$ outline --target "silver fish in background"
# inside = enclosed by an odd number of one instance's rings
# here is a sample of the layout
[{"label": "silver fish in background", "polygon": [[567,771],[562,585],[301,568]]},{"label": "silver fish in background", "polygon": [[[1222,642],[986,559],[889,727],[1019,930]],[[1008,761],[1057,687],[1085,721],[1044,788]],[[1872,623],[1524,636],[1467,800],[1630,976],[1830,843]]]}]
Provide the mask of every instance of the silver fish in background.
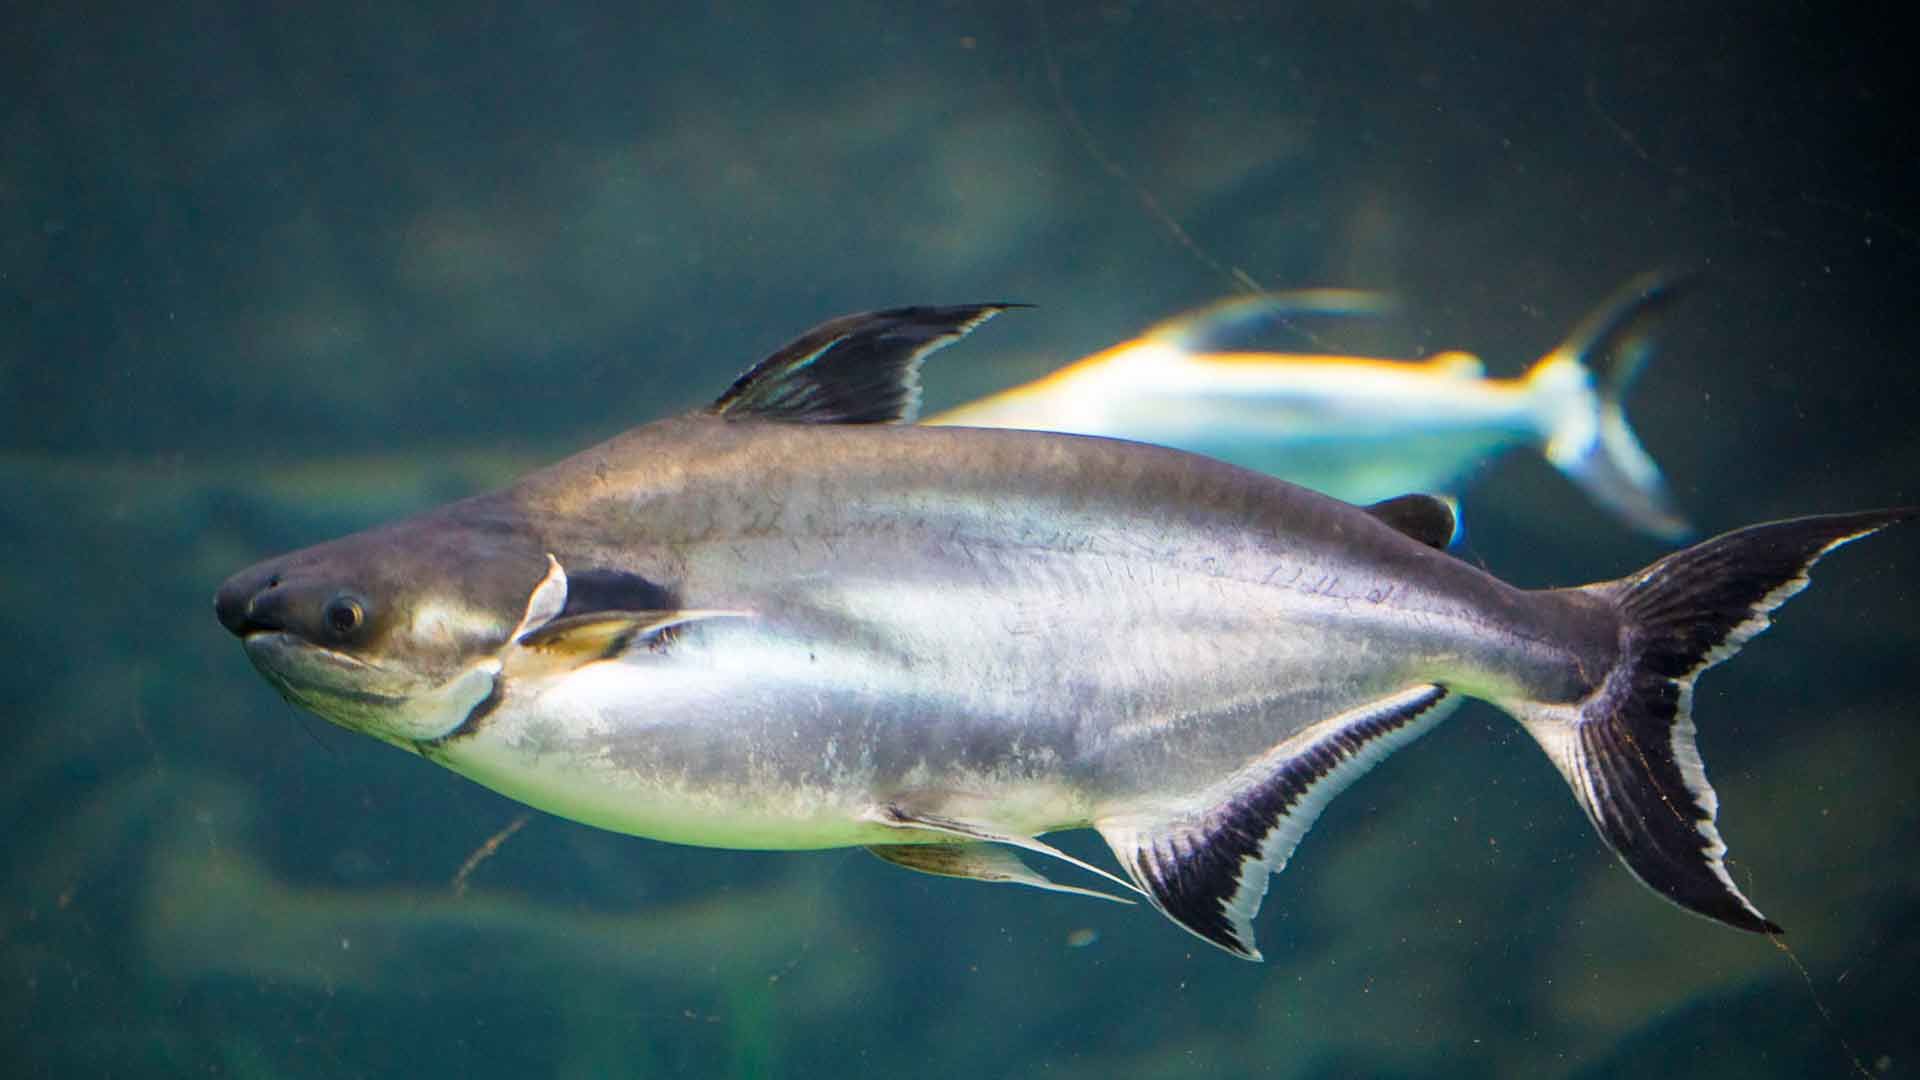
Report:
[{"label": "silver fish in background", "polygon": [[1230,299],[1159,324],[1145,334],[1094,354],[1041,379],[937,414],[928,424],[1031,429],[1125,438],[1177,447],[1257,469],[1347,501],[1366,503],[1412,491],[1457,495],[1474,471],[1515,446],[1532,445],[1598,503],[1638,530],[1672,541],[1690,533],[1656,466],[1627,423],[1621,401],[1650,351],[1646,332],[1681,290],[1682,279],[1658,273],[1636,277],[1518,379],[1488,378],[1477,356],[1452,350],[1418,361],[1294,353],[1227,351],[1222,346],[1252,325],[1301,314],[1365,314],[1380,308],[1378,295],[1337,289],[1252,295]]},{"label": "silver fish in background", "polygon": [[[1415,495],[1364,508],[1213,459],[1153,445],[1037,432],[913,426],[921,358],[996,314],[1004,304],[880,311],[827,322],[748,371],[709,410],[645,425],[494,492],[255,565],[220,587],[215,610],[260,672],[290,701],[549,812],[616,831],[688,844],[775,850],[864,846],[887,862],[929,873],[1105,895],[1048,880],[1019,851],[1067,861],[1143,897],[1181,926],[1238,957],[1259,958],[1252,922],[1269,884],[1328,801],[1383,757],[1425,733],[1469,696],[1506,709],[1540,742],[1607,843],[1642,881],[1678,905],[1745,930],[1775,930],[1730,879],[1691,716],[1695,678],[1757,634],[1827,550],[1911,515],[1909,509],[1806,518],[1752,527],[1682,550],[1626,577],[1580,588],[1520,591],[1443,552],[1452,517],[1442,501]],[[1081,826],[1098,829],[1120,863],[1119,876],[1069,857],[1036,837]]]}]

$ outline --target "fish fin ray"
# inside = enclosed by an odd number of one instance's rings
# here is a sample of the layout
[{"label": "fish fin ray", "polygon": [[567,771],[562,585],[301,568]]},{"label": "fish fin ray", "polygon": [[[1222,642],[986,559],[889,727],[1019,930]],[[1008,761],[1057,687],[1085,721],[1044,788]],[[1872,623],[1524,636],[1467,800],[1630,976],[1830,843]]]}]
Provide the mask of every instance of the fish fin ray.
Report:
[{"label": "fish fin ray", "polygon": [[1580,589],[1617,607],[1625,624],[1621,659],[1586,700],[1567,704],[1504,703],[1549,754],[1606,844],[1641,882],[1682,908],[1737,928],[1772,934],[1780,931],[1735,885],[1724,863],[1726,845],[1717,827],[1718,797],[1706,776],[1692,715],[1695,679],[1705,670],[1729,657],[1770,624],[1770,613],[1807,585],[1809,570],[1827,551],[1919,513],[1920,507],[1866,513],[1799,518],[1737,530],[1675,553],[1628,577]]},{"label": "fish fin ray", "polygon": [[1325,720],[1291,738],[1194,803],[1193,809],[1172,818],[1127,817],[1095,822],[1123,867],[1162,913],[1193,934],[1243,959],[1261,960],[1252,924],[1265,896],[1271,875],[1280,871],[1328,802],[1385,756],[1431,729],[1452,710],[1450,694],[1438,684],[1419,684]]},{"label": "fish fin ray", "polygon": [[549,622],[564,610],[569,594],[569,577],[553,553],[546,556],[548,564],[547,572],[530,593],[526,610],[515,629],[509,636],[509,640],[517,640]]},{"label": "fish fin ray", "polygon": [[716,416],[812,423],[912,423],[920,407],[920,368],[927,355],[959,339],[1000,312],[1021,304],[990,303],[942,307],[904,307],[843,316],[819,325],[744,372],[708,410]]},{"label": "fish fin ray", "polygon": [[1049,891],[1085,896],[1130,905],[1134,900],[1101,891],[1055,882],[1029,867],[1014,851],[995,843],[969,841],[954,843],[868,845],[866,850],[882,860],[907,869],[936,876],[970,879],[992,883],[1018,884]]},{"label": "fish fin ray", "polygon": [[871,808],[864,817],[868,820],[894,828],[926,831],[978,842],[1005,845],[1026,850],[1062,861],[1105,879],[1130,891],[1141,892],[1136,885],[1110,872],[1079,859],[1036,838],[1001,829],[984,823],[967,821],[936,814],[912,811],[893,802]]},{"label": "fish fin ray", "polygon": [[1405,535],[1437,550],[1446,550],[1459,534],[1454,500],[1447,497],[1423,494],[1409,494],[1374,503],[1364,508],[1367,513]]}]

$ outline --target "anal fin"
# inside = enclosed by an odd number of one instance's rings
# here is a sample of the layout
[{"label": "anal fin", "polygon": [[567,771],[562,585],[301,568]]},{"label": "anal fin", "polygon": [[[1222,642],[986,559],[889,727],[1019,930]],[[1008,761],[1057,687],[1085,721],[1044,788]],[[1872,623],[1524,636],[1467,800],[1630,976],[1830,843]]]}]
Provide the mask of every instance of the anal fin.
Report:
[{"label": "anal fin", "polygon": [[1002,846],[983,842],[870,845],[866,849],[878,858],[904,868],[937,876],[963,878],[988,882],[1019,884],[1050,891],[1080,895],[1131,905],[1131,899],[1095,890],[1054,882],[1025,864],[1018,855]]},{"label": "anal fin", "polygon": [[1243,959],[1261,960],[1252,926],[1273,874],[1278,872],[1329,801],[1387,755],[1434,727],[1450,710],[1447,690],[1435,684],[1419,684],[1318,722],[1262,756],[1224,782],[1196,795],[1185,811],[1169,816],[1119,818],[1095,823],[1124,868],[1161,912],[1195,935]]}]

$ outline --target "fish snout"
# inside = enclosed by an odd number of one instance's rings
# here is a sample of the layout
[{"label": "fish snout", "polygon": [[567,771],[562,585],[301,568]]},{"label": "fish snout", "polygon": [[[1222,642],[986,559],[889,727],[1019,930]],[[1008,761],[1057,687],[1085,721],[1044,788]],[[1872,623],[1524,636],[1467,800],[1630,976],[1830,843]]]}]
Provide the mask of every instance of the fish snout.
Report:
[{"label": "fish snout", "polygon": [[235,574],[220,586],[214,600],[216,615],[223,626],[237,636],[244,637],[253,632],[284,630],[284,604],[280,590],[283,576],[277,571],[256,567]]}]

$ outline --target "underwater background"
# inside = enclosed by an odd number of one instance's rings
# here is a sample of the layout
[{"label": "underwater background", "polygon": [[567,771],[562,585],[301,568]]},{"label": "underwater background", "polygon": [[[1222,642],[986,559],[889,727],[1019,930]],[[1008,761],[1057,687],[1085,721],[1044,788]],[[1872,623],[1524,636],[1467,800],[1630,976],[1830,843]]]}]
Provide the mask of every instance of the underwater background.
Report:
[{"label": "underwater background", "polygon": [[[1394,319],[1313,324],[1322,346],[1387,357],[1467,348],[1514,375],[1633,273],[1661,267],[1705,272],[1664,324],[1629,413],[1704,533],[1768,518],[1920,501],[1920,235],[1908,47],[1866,12],[1797,4],[953,3],[9,4],[0,18],[0,698],[0,1071],[9,1076],[1597,1076],[1920,1075],[1916,708],[1920,529],[1897,530],[1834,556],[1767,635],[1703,680],[1695,711],[1737,882],[1788,931],[1782,947],[1687,915],[1638,886],[1603,848],[1542,753],[1510,719],[1475,703],[1337,799],[1273,885],[1257,925],[1267,963],[1238,962],[1141,909],[903,873],[860,852],[756,853],[669,847],[555,819],[285,705],[212,617],[212,589],[241,565],[479,490],[643,421],[702,405],[759,356],[832,314],[904,303],[1032,302],[928,365],[931,409],[1021,382],[1243,285],[1387,288],[1403,305]],[[1532,451],[1490,463],[1466,497],[1466,558],[1530,587],[1613,578],[1664,550],[1598,510]],[[1105,862],[1089,833],[1062,844]]]}]

